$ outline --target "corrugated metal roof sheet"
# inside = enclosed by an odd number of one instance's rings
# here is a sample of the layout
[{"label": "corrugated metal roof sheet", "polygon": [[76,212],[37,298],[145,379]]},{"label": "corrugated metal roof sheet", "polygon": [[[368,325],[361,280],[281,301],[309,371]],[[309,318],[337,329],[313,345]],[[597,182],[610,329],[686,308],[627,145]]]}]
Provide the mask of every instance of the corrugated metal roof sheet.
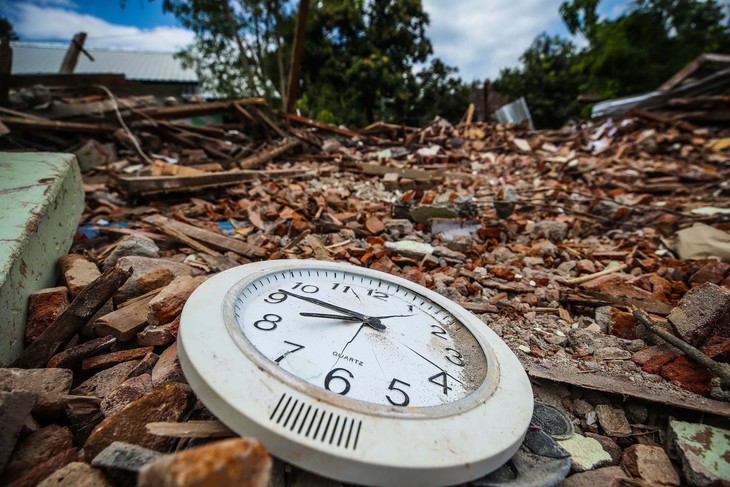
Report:
[{"label": "corrugated metal roof sheet", "polygon": [[[94,73],[111,73],[124,74],[130,80],[164,82],[197,83],[198,78],[194,70],[184,68],[179,60],[175,59],[173,53],[164,52],[129,51],[91,48],[86,50],[94,57],[95,61],[89,60],[85,55],[81,54],[74,72],[87,74]],[[22,74],[57,73],[59,69],[66,50],[65,46],[43,44],[13,43],[13,53],[12,74]]]}]

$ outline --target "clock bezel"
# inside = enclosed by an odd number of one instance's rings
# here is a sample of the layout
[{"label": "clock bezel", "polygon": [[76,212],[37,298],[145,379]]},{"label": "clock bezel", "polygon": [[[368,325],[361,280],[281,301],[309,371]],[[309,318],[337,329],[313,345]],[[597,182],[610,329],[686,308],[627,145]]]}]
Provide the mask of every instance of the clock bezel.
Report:
[{"label": "clock bezel", "polygon": [[[224,298],[222,305],[223,320],[230,336],[241,351],[260,368],[277,379],[303,394],[324,402],[353,411],[378,416],[408,418],[441,418],[456,415],[470,410],[487,401],[497,388],[500,378],[499,363],[492,348],[477,328],[476,319],[480,326],[487,326],[470,313],[457,305],[451,300],[436,293],[427,296],[415,288],[416,284],[400,277],[354,266],[343,268],[343,264],[323,261],[303,260],[297,262],[285,261],[278,265],[275,264],[246,276],[229,289]],[[235,316],[234,305],[243,290],[253,283],[269,275],[285,271],[295,271],[300,269],[333,271],[347,273],[385,281],[402,287],[424,299],[430,300],[451,314],[475,339],[485,357],[487,370],[481,384],[473,391],[461,399],[440,405],[416,407],[401,407],[370,403],[338,394],[312,384],[283,369],[257,349],[241,329]]]}]

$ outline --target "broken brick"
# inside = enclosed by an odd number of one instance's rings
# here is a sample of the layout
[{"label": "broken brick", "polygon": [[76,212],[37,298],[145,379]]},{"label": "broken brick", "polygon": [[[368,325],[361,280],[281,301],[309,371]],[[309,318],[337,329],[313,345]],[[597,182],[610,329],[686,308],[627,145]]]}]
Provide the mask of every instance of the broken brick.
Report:
[{"label": "broken brick", "polygon": [[29,300],[27,321],[25,335],[25,341],[26,345],[33,341],[55,321],[58,317],[69,305],[68,289],[64,286],[39,290],[30,295]]}]

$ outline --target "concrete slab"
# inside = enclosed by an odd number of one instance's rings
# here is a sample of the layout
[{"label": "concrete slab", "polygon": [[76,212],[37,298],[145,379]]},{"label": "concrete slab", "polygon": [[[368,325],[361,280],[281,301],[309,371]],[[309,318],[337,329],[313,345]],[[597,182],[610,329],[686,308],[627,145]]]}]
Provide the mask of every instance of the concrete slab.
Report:
[{"label": "concrete slab", "polygon": [[75,157],[70,154],[42,153],[0,153],[0,366],[6,366],[22,352],[28,298],[30,294],[40,289],[53,286],[56,279],[56,260],[68,251],[77,228],[84,204],[83,184]]}]

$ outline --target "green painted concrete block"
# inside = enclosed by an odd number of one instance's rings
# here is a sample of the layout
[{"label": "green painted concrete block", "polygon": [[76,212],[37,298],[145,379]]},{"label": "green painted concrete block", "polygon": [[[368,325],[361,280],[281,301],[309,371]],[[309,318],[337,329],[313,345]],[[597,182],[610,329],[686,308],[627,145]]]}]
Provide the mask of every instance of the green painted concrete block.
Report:
[{"label": "green painted concrete block", "polygon": [[56,260],[70,249],[84,205],[84,191],[79,169],[74,156],[70,154],[44,153],[0,153],[0,365],[4,366],[15,360],[22,350],[26,319],[28,298],[33,292],[54,285],[56,278]]}]

